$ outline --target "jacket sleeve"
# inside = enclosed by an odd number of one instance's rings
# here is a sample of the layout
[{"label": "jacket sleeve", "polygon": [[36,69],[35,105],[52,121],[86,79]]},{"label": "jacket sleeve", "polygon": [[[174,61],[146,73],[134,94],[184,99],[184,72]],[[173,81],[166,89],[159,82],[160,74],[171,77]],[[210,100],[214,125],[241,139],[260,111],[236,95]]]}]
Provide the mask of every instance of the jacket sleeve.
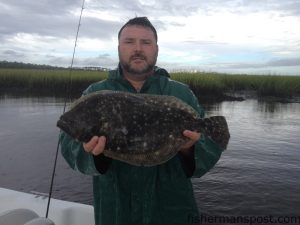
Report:
[{"label": "jacket sleeve", "polygon": [[60,137],[61,151],[63,156],[71,168],[80,172],[84,174],[91,175],[98,175],[100,174],[96,168],[93,155],[86,152],[85,152],[81,143],[70,137],[70,136],[63,132],[60,133]]},{"label": "jacket sleeve", "polygon": [[223,150],[213,141],[208,137],[204,134],[201,134],[201,136],[200,140],[195,146],[195,171],[193,175],[193,177],[200,177],[202,176],[212,168],[213,168],[220,158]]},{"label": "jacket sleeve", "polygon": [[[200,140],[195,144],[194,149],[195,164],[195,168],[194,172],[192,176],[195,177],[200,177],[202,176],[212,168],[213,168],[220,158],[223,150],[209,137],[202,133],[201,136]],[[193,93],[194,92],[190,92],[190,96],[188,102],[194,109],[198,111],[198,112],[203,119],[204,116],[204,111],[201,106],[200,106],[196,97]]]}]

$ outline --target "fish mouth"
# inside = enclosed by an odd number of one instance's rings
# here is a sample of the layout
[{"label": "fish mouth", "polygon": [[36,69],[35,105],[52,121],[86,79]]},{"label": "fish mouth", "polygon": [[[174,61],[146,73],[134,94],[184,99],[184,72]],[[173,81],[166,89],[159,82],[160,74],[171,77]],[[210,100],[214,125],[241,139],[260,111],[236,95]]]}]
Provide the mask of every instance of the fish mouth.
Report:
[{"label": "fish mouth", "polygon": [[73,132],[71,132],[71,129],[69,127],[67,122],[61,119],[60,118],[57,122],[57,127],[58,127],[63,131],[73,137]]},{"label": "fish mouth", "polygon": [[86,138],[83,136],[82,135],[80,136],[78,131],[71,126],[69,125],[71,124],[67,123],[69,122],[62,119],[59,119],[57,122],[57,128],[58,126],[61,130],[62,131],[69,135],[71,137],[77,140],[78,141],[82,142],[86,142],[90,140],[90,138]]}]

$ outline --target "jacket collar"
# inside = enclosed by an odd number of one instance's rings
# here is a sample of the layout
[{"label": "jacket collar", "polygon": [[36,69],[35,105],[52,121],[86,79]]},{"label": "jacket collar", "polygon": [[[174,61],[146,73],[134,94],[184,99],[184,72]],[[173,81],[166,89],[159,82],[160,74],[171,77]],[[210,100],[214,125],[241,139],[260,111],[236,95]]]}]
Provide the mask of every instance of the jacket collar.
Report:
[{"label": "jacket collar", "polygon": [[[121,66],[120,67],[120,63],[117,68],[114,70],[109,71],[108,78],[109,79],[113,80],[117,80],[121,79],[122,80],[124,79]],[[161,76],[170,77],[169,73],[164,69],[159,67],[155,66],[154,70],[154,74],[151,76]]]}]

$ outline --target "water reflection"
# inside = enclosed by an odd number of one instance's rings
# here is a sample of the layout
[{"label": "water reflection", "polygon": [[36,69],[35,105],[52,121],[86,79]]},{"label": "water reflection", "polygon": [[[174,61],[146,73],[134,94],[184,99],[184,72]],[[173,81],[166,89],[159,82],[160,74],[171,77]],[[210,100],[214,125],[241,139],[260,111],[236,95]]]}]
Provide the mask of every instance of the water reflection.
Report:
[{"label": "water reflection", "polygon": [[297,110],[299,110],[299,103],[280,103],[272,101],[267,102],[265,101],[257,101],[257,106],[255,109],[255,110],[260,112],[269,114],[271,115],[275,113],[294,112]]},{"label": "water reflection", "polygon": [[[206,107],[209,115],[221,114],[227,118],[231,136],[230,142],[228,148],[217,165],[211,172],[200,179],[194,179],[194,185],[200,210],[204,213],[212,215],[288,215],[296,213],[295,207],[300,205],[300,196],[295,185],[300,185],[300,166],[299,161],[300,153],[299,149],[300,143],[299,135],[300,131],[300,103],[275,103],[263,102],[255,100],[247,100],[242,102],[224,102],[217,106],[212,106]],[[209,195],[206,194],[209,189]]]}]

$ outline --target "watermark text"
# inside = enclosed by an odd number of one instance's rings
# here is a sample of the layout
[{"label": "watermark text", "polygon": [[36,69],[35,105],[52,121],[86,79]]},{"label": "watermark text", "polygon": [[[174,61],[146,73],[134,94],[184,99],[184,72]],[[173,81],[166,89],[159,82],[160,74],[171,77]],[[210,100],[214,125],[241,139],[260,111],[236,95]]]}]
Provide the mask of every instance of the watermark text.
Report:
[{"label": "watermark text", "polygon": [[187,218],[189,224],[193,225],[194,224],[208,224],[206,225],[213,224],[219,225],[222,224],[241,224],[254,225],[258,224],[262,225],[269,224],[298,224],[300,225],[300,215],[292,216],[274,216],[270,215],[262,216],[226,216],[208,215],[202,214],[198,215],[194,215],[190,214]]}]

